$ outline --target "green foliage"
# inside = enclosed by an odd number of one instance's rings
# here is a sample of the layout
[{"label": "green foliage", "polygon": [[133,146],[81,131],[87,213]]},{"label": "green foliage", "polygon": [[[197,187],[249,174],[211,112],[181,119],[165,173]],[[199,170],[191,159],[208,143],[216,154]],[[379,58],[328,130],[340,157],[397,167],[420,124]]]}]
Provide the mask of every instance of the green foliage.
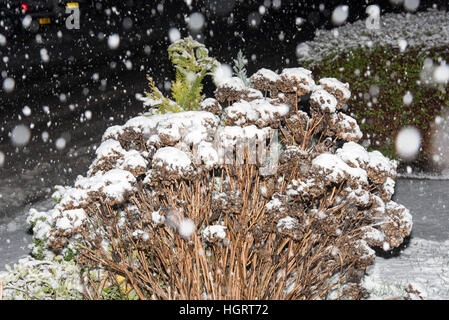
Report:
[{"label": "green foliage", "polygon": [[248,62],[243,53],[240,49],[237,55],[237,58],[233,60],[234,64],[233,69],[234,71],[234,75],[242,80],[246,87],[248,88],[252,87],[251,82],[247,75],[247,73],[246,66]]},{"label": "green foliage", "polygon": [[169,112],[181,112],[181,107],[177,103],[166,97],[162,94],[155,84],[153,80],[150,76],[147,76],[149,83],[150,92],[145,92],[148,99],[146,100],[149,106],[157,108],[158,112],[163,114]]},{"label": "green foliage", "polygon": [[65,300],[82,299],[82,287],[80,281],[80,276],[78,268],[74,261],[67,262],[63,260],[61,256],[56,256],[54,259],[41,261],[30,257],[20,260],[13,268],[5,266],[7,271],[0,273],[0,280],[3,284],[3,300]]},{"label": "green foliage", "polygon": [[170,45],[168,49],[169,58],[175,67],[176,71],[176,77],[172,84],[171,88],[173,100],[163,95],[155,85],[151,77],[148,77],[150,90],[150,93],[146,92],[147,100],[147,105],[158,108],[158,113],[175,112],[179,112],[183,110],[198,110],[199,105],[204,98],[202,94],[203,86],[203,80],[207,75],[211,75],[216,66],[215,59],[208,56],[208,51],[204,45],[194,40],[190,36],[177,41]]},{"label": "green foliage", "polygon": [[74,259],[77,254],[77,252],[69,248],[67,248],[64,253],[64,259],[65,261],[69,261],[74,260]]},{"label": "green foliage", "polygon": [[34,249],[32,253],[33,257],[38,260],[43,260],[45,257],[44,253],[45,241],[42,240],[37,238],[33,238]]},{"label": "green foliage", "polygon": [[[369,138],[370,142],[370,148],[379,149],[385,156],[394,157],[394,142],[396,134],[402,127],[411,125],[419,128],[424,138],[423,148],[428,147],[429,129],[431,124],[439,113],[442,106],[449,105],[449,96],[445,88],[432,85],[425,85],[423,81],[423,67],[425,59],[431,58],[434,64],[439,64],[438,58],[449,61],[449,49],[445,47],[432,49],[423,54],[421,48],[409,48],[404,53],[395,48],[387,47],[375,47],[371,49],[359,48],[340,54],[328,57],[315,67],[305,66],[311,68],[320,78],[327,77],[334,77],[344,82],[349,82],[352,94],[348,111],[357,120],[364,135],[364,139]],[[411,105],[405,105],[403,99],[408,90],[414,96]],[[420,155],[420,160],[426,161],[427,156],[425,152]],[[377,94],[373,95],[373,88],[379,90]]]}]

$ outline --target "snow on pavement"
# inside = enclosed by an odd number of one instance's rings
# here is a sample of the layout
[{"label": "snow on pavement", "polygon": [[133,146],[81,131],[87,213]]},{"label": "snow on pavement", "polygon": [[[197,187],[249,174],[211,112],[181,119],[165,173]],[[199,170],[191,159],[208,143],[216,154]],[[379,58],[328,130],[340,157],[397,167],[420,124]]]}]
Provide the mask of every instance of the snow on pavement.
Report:
[{"label": "snow on pavement", "polygon": [[[405,205],[410,211],[413,216],[414,225],[410,241],[405,249],[401,251],[399,255],[388,258],[376,257],[374,265],[370,267],[364,280],[364,286],[371,294],[370,299],[387,299],[407,296],[406,289],[409,283],[416,290],[421,291],[420,296],[424,299],[449,299],[449,199],[447,192],[449,185],[449,180],[440,180],[420,177],[420,179],[402,178],[396,178],[396,191],[393,199]],[[420,299],[417,295],[413,297]]]},{"label": "snow on pavement", "polygon": [[441,241],[435,241],[416,238],[412,238],[407,248],[397,256],[389,258],[385,258],[377,257],[374,265],[369,268],[363,281],[363,285],[370,293],[370,299],[392,299],[407,296],[406,288],[410,284],[414,289],[420,291],[419,295],[413,297],[419,299],[449,299],[449,240]]},{"label": "snow on pavement", "polygon": [[393,200],[406,206],[410,211],[413,217],[413,228],[412,235],[417,238],[436,241],[444,241],[449,240],[449,199],[448,195],[449,185],[449,180],[410,179],[398,178],[396,180],[395,195],[394,193]]}]

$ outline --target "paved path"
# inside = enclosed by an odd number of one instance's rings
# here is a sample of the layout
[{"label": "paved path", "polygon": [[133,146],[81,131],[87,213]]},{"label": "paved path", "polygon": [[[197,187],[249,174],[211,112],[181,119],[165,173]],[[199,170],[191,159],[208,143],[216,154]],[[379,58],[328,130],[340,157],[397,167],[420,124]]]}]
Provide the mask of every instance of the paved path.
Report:
[{"label": "paved path", "polygon": [[441,241],[449,240],[449,180],[435,180],[413,179],[398,178],[396,184],[396,191],[393,199],[398,202],[406,206],[410,211],[413,216],[413,236],[419,238],[428,240]]}]

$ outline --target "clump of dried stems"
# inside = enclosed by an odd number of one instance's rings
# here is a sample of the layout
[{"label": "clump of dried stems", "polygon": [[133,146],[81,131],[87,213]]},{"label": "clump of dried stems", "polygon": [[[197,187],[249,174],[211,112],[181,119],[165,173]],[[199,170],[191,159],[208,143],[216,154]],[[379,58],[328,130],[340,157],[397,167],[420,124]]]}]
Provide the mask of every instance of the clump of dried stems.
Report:
[{"label": "clump of dried stems", "polygon": [[[316,204],[318,209],[333,217],[333,227],[339,227],[342,231],[336,235],[329,231],[329,221],[307,217],[299,207],[293,205],[289,213],[298,219],[303,228],[300,233],[279,233],[273,215],[266,211],[267,197],[261,194],[261,187],[267,185],[268,178],[260,176],[257,165],[227,166],[201,178],[166,187],[160,187],[156,194],[142,184],[137,194],[130,198],[130,203],[138,208],[139,215],[126,208],[125,224],[120,225],[119,209],[103,203],[91,208],[90,219],[82,234],[84,242],[78,244],[80,248],[79,262],[86,267],[105,269],[102,281],[95,281],[86,274],[86,299],[105,299],[105,289],[112,287],[119,288],[116,298],[125,299],[131,296],[141,299],[311,299],[326,298],[333,289],[343,295],[359,298],[365,294],[358,286],[350,286],[351,292],[347,289],[348,282],[357,282],[361,271],[372,261],[364,261],[354,242],[361,237],[360,227],[368,223],[358,211],[348,204],[335,206],[335,198],[339,191],[339,186],[334,186]],[[175,215],[182,219],[186,217],[193,220],[197,230],[188,238],[182,237],[173,226],[157,224],[150,217],[155,210],[166,217]],[[224,241],[208,242],[201,238],[200,229],[219,220],[226,227],[227,235]],[[213,192],[237,193],[239,197],[234,209],[228,208],[221,210],[214,201]],[[310,144],[316,124],[308,123],[296,138],[304,149],[306,141]],[[290,169],[289,176],[278,188],[280,193],[284,192],[287,184],[298,173]],[[143,230],[147,233],[145,238],[135,236],[134,230]],[[337,290],[346,283],[345,291]],[[118,281],[125,278],[126,285]],[[316,146],[324,144],[319,140]],[[227,199],[231,202],[237,199]]]}]

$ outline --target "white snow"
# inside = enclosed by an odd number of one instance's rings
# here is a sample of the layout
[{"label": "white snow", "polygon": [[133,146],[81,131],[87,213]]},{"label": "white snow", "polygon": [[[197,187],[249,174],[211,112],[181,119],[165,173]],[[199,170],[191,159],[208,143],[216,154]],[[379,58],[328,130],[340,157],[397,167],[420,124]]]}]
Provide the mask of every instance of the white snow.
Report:
[{"label": "white snow", "polygon": [[22,26],[26,29],[30,27],[32,22],[32,16],[28,14],[22,19]]},{"label": "white snow", "polygon": [[216,104],[217,102],[218,101],[214,98],[209,98],[211,97],[204,99],[200,104],[201,107],[203,108],[212,106]]},{"label": "white snow", "polygon": [[367,28],[367,29],[371,30],[372,29],[379,29],[380,27],[380,16],[381,10],[379,6],[377,5],[369,5],[366,9],[366,14],[368,14],[368,17],[365,24]]},{"label": "white snow", "polygon": [[165,218],[164,216],[159,214],[159,210],[151,213],[152,219],[152,220],[156,225],[163,224],[165,222]]},{"label": "white snow", "polygon": [[406,160],[411,160],[415,158],[419,151],[421,146],[421,141],[422,141],[420,132],[417,128],[410,126],[401,129],[398,134],[395,140],[395,145],[397,154],[402,158]]},{"label": "white snow", "polygon": [[377,256],[374,265],[367,270],[367,274],[363,279],[362,284],[368,290],[371,295],[370,299],[389,299],[407,296],[406,289],[409,284],[415,289],[421,292],[420,296],[424,299],[446,300],[449,299],[449,287],[447,284],[449,281],[449,266],[447,262],[449,259],[449,240],[441,242],[434,241],[417,238],[412,238],[406,249],[401,252],[399,256],[387,259]]},{"label": "white snow", "polygon": [[134,169],[140,167],[146,168],[148,162],[142,155],[142,153],[136,150],[131,150],[124,153],[123,160],[121,159],[118,160],[118,168],[125,170],[128,169]]},{"label": "white snow", "polygon": [[50,58],[49,55],[48,50],[45,48],[41,48],[40,51],[41,60],[46,63],[47,62],[48,62]]},{"label": "white snow", "polygon": [[[79,273],[79,269],[73,260],[69,262],[54,259],[42,260],[35,259],[29,256],[19,260],[13,268],[7,267],[8,272],[0,272],[0,283],[3,283],[3,299],[26,300],[30,299],[45,300],[50,300],[59,299],[63,300],[74,299],[81,299],[83,290]],[[48,287],[50,290],[43,289]]]},{"label": "white snow", "polygon": [[28,106],[24,106],[22,109],[22,113],[26,116],[30,116],[32,112],[30,107]]},{"label": "white snow", "polygon": [[171,28],[170,28],[168,32],[169,36],[169,39],[171,43],[173,43],[177,41],[181,38],[181,34],[178,28],[173,27]]},{"label": "white snow", "polygon": [[309,91],[312,91],[315,87],[315,83],[312,77],[312,71],[309,70],[301,67],[296,67],[298,68],[287,68],[283,69],[281,74],[280,77],[284,79],[291,80],[295,80],[298,84],[301,87]]},{"label": "white snow", "polygon": [[13,145],[18,146],[22,146],[27,145],[31,137],[31,133],[30,129],[26,126],[22,124],[20,124],[15,126],[11,132],[11,136],[10,137],[13,144]]},{"label": "white snow", "polygon": [[194,163],[197,164],[204,164],[205,168],[209,170],[211,169],[218,163],[219,159],[218,153],[216,149],[214,148],[214,144],[209,142],[203,141],[202,140],[198,146],[197,147],[195,151],[195,148],[193,153],[194,159]]},{"label": "white snow", "polygon": [[404,8],[408,11],[413,11],[417,10],[420,4],[420,0],[404,0]]},{"label": "white snow", "polygon": [[321,173],[327,173],[326,177],[329,181],[337,183],[343,179],[347,176],[353,179],[358,179],[362,184],[367,184],[368,182],[367,174],[365,170],[358,168],[353,168],[349,166],[344,162],[336,155],[328,153],[323,153],[312,160],[312,166],[318,168]]},{"label": "white snow", "polygon": [[343,83],[337,79],[335,78],[323,78],[319,80],[319,82],[323,87],[325,86],[332,90],[333,91],[341,91],[342,94],[344,99],[348,99],[351,97],[351,93],[349,89],[349,84],[347,83]]},{"label": "white snow", "polygon": [[196,229],[195,223],[191,219],[187,218],[185,218],[179,223],[178,230],[178,231],[181,237],[186,238],[190,238],[193,234]]},{"label": "white snow", "polygon": [[325,90],[321,88],[316,89],[318,90],[314,90],[310,97],[310,100],[313,101],[320,106],[322,112],[333,113],[335,113],[337,106],[338,102],[334,95],[331,94]]},{"label": "white snow", "polygon": [[356,120],[353,118],[344,113],[333,114],[337,119],[339,127],[340,127],[344,128],[343,132],[340,133],[339,137],[344,139],[347,140],[357,139],[357,141],[361,139],[363,135],[358,125]]},{"label": "white snow", "polygon": [[282,205],[282,203],[279,199],[275,198],[274,198],[271,200],[265,205],[266,209],[270,211],[271,210],[280,209]]},{"label": "white snow", "polygon": [[[388,201],[385,206],[386,211],[397,211],[401,212],[402,211],[401,217],[397,217],[400,219],[401,223],[405,228],[410,235],[413,225],[413,218],[409,210],[402,205],[397,203],[394,201]],[[403,212],[402,209],[406,209]]]},{"label": "white snow", "polygon": [[400,39],[407,40],[407,48],[418,48],[424,53],[429,49],[436,47],[449,46],[448,30],[449,26],[449,12],[441,10],[429,9],[426,11],[418,12],[411,14],[407,13],[388,13],[381,16],[379,29],[373,28],[367,30],[366,23],[366,19],[360,19],[353,23],[344,25],[337,28],[339,36],[335,38],[335,30],[318,29],[313,40],[302,43],[302,48],[306,48],[298,56],[299,62],[306,62],[313,66],[319,64],[322,59],[333,54],[345,52],[359,47],[364,48],[380,46],[392,46],[398,48]]},{"label": "white snow", "polygon": [[165,147],[160,149],[153,155],[153,166],[161,166],[163,165],[168,167],[174,171],[178,171],[181,169],[190,168],[192,163],[188,155],[182,151],[174,147]]},{"label": "white snow", "polygon": [[204,239],[208,241],[221,240],[225,239],[226,237],[226,227],[221,225],[210,225],[212,226],[207,226],[201,233]]},{"label": "white snow", "polygon": [[436,67],[433,73],[433,77],[434,81],[438,84],[447,84],[449,80],[449,66],[445,64],[441,64],[440,66]]},{"label": "white snow", "polygon": [[[120,203],[124,201],[126,193],[130,192],[134,189],[134,185],[136,181],[135,177],[130,172],[120,169],[113,169],[106,172],[107,173],[97,172],[93,177],[86,177],[78,176],[75,182],[75,187],[80,189],[88,193],[98,193],[106,195],[106,200],[113,201]],[[80,196],[83,196],[82,191]]]},{"label": "white snow", "polygon": [[376,150],[369,152],[369,161],[367,165],[367,167],[375,168],[375,169],[383,172],[390,173],[395,172],[397,164],[396,161],[389,160],[389,159],[385,157],[382,153]]},{"label": "white snow", "polygon": [[395,180],[389,177],[387,177],[386,181],[383,185],[383,188],[389,195],[393,195],[395,191]]},{"label": "white snow", "polygon": [[359,167],[364,166],[371,160],[368,153],[364,147],[354,142],[347,142],[341,148],[336,151],[336,153],[344,162],[353,166]]},{"label": "white snow", "polygon": [[282,104],[274,105],[270,103],[267,99],[258,99],[251,101],[250,104],[253,110],[255,110],[258,114],[258,118],[266,121],[270,121],[275,119],[274,113],[275,114],[279,114],[279,116],[285,116],[288,114],[290,107],[286,104]]},{"label": "white snow", "polygon": [[277,228],[278,232],[281,232],[286,230],[290,230],[296,228],[298,225],[298,220],[295,218],[288,216],[285,217],[280,219],[277,224]]},{"label": "white snow", "polygon": [[114,50],[118,48],[120,44],[120,37],[119,35],[114,33],[115,34],[112,34],[108,37],[107,42],[110,49]]},{"label": "white snow", "polygon": [[295,21],[295,25],[300,26],[306,21],[304,18],[300,17],[296,17]]},{"label": "white snow", "polygon": [[187,20],[188,22],[188,26],[191,31],[197,32],[201,30],[204,26],[205,20],[204,15],[199,12],[194,12],[189,16]]},{"label": "white snow", "polygon": [[261,68],[255,73],[250,77],[253,79],[259,79],[257,78],[264,79],[262,80],[268,79],[270,82],[275,83],[279,80],[280,80],[280,76],[278,74],[271,70],[265,68]]},{"label": "white snow", "polygon": [[227,117],[234,120],[234,124],[239,125],[252,124],[258,121],[264,124],[268,124],[270,121],[274,121],[277,117],[287,115],[289,111],[289,106],[285,104],[273,105],[268,100],[264,99],[257,99],[249,102],[242,100],[234,103],[229,107],[224,110]]},{"label": "white snow", "polygon": [[214,82],[217,87],[222,83],[227,81],[228,79],[232,78],[233,72],[232,68],[230,65],[223,63],[218,63],[218,64],[213,73],[213,78]]},{"label": "white snow", "polygon": [[55,142],[55,145],[56,149],[61,150],[65,148],[67,143],[66,139],[63,137],[58,138]]},{"label": "white snow", "polygon": [[120,142],[116,140],[112,139],[108,139],[108,140],[102,142],[99,147],[95,151],[98,158],[104,158],[112,156],[119,154],[123,154],[125,151],[121,146]]},{"label": "white snow", "polygon": [[227,78],[222,80],[217,87],[217,89],[224,88],[237,91],[244,91],[246,87],[242,79],[241,79],[237,77],[230,77],[232,78]]},{"label": "white snow", "polygon": [[0,46],[5,46],[7,42],[7,41],[6,37],[2,34],[0,32]]},{"label": "white snow", "polygon": [[9,77],[8,77],[3,80],[3,90],[7,93],[8,93],[12,92],[15,88],[15,80],[13,78]]},{"label": "white snow", "polygon": [[87,217],[85,212],[84,209],[73,209],[71,210],[66,210],[62,211],[61,215],[56,221],[56,226],[58,229],[67,230],[73,230],[79,228]]},{"label": "white snow", "polygon": [[400,50],[400,52],[404,52],[406,49],[408,44],[407,40],[403,39],[399,39],[398,41],[398,45]]},{"label": "white snow", "polygon": [[309,56],[310,58],[310,46],[307,44],[303,42],[298,44],[295,51],[297,56],[300,60],[303,59],[307,59]]},{"label": "white snow", "polygon": [[408,92],[404,95],[403,100],[403,104],[406,105],[410,105],[413,101],[413,96],[410,91],[406,91]]}]

